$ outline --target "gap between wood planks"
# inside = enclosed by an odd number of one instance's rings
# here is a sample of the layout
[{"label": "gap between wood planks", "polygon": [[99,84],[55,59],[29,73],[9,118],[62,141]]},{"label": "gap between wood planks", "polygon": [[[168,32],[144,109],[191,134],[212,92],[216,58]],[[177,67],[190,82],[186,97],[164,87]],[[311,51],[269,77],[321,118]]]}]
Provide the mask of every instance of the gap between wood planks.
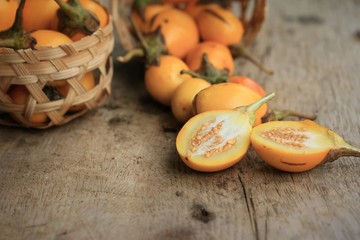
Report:
[{"label": "gap between wood planks", "polygon": [[[259,232],[257,220],[256,215],[256,211],[254,205],[253,200],[251,196],[251,190],[248,194],[244,181],[242,180],[241,173],[238,173],[238,178],[242,187],[244,195],[247,208],[249,217],[251,222],[252,227],[255,237],[256,240],[259,240]],[[265,238],[266,240],[266,236],[265,234]]]}]

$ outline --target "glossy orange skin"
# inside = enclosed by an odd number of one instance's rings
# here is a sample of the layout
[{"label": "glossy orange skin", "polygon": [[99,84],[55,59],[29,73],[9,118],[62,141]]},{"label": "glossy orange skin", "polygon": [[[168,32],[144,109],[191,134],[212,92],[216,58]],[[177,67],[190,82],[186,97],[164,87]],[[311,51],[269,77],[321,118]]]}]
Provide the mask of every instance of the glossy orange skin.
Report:
[{"label": "glossy orange skin", "polygon": [[244,31],[243,25],[239,19],[229,10],[222,8],[219,6],[213,6],[208,8],[205,10],[200,12],[196,19],[198,26],[201,38],[206,41],[215,41],[227,45],[237,44],[241,41]]},{"label": "glossy orange skin", "polygon": [[171,109],[174,116],[179,122],[184,123],[188,120],[194,115],[192,105],[193,100],[196,94],[200,91],[210,86],[211,84],[205,80],[198,78],[191,78],[185,80],[175,91],[172,97],[171,102]]},{"label": "glossy orange skin", "polygon": [[[221,83],[219,84],[215,84],[199,92],[195,97],[193,106],[196,113],[200,113],[213,110],[231,110],[241,106],[246,106],[251,104],[260,99],[261,97],[259,94],[249,88],[236,83]],[[261,118],[266,114],[267,110],[267,104],[263,104],[256,112],[256,119],[255,126],[261,123]]]},{"label": "glossy orange skin", "polygon": [[139,29],[142,33],[149,33],[150,31],[150,26],[152,18],[158,14],[162,12],[171,8],[173,8],[169,5],[165,4],[151,4],[147,6],[144,13],[144,19],[142,19],[138,13],[136,11],[132,10],[131,12],[131,16]]},{"label": "glossy orange skin", "polygon": [[[86,92],[94,88],[96,84],[95,85],[95,80],[94,76],[92,72],[87,72],[83,78],[81,80],[81,84],[84,88]],[[66,97],[69,91],[71,86],[68,84],[65,85],[57,88],[57,90],[62,96]],[[68,110],[73,112],[83,110],[86,106],[83,104],[79,105],[77,105],[70,108],[70,109]]]},{"label": "glossy orange skin", "polygon": [[[31,33],[31,36],[35,38],[37,42],[35,48],[38,47],[57,47],[61,45],[61,44],[68,43],[72,42],[72,40],[67,36],[66,35],[56,31],[50,30],[38,30]],[[66,83],[66,81],[58,80],[60,81],[54,81],[46,83],[50,86],[58,87],[60,86],[64,86]]]},{"label": "glossy orange skin", "polygon": [[78,32],[76,33],[72,36],[69,38],[74,42],[78,41],[87,36],[89,36],[81,32]]},{"label": "glossy orange skin", "polygon": [[3,31],[9,29],[13,24],[15,19],[16,11],[18,7],[18,3],[17,0],[0,0],[0,31]]},{"label": "glossy orange skin", "polygon": [[203,54],[206,53],[211,64],[215,67],[220,70],[226,69],[229,71],[229,75],[232,75],[234,71],[234,60],[228,47],[225,45],[212,41],[206,41],[200,43],[187,54],[185,61],[191,71],[197,71],[201,66]]},{"label": "glossy orange skin", "polygon": [[193,18],[183,11],[173,8],[167,10],[160,13],[154,18],[150,27],[150,31],[155,31],[161,25],[161,31],[164,37],[166,47],[169,53],[169,54],[182,59],[187,55],[187,53],[197,45],[199,41],[199,34],[198,29],[195,22]]},{"label": "glossy orange skin", "polygon": [[23,24],[25,31],[29,32],[32,31],[37,30],[50,29],[52,19],[56,17],[57,10],[59,9],[59,5],[53,0],[27,0],[24,6],[23,15]]},{"label": "glossy orange skin", "polygon": [[57,47],[61,45],[62,44],[72,42],[72,41],[69,37],[62,33],[56,31],[50,30],[39,30],[32,32],[30,35],[36,39],[37,43],[35,47],[45,47],[43,46],[52,47]]},{"label": "glossy orange skin", "polygon": [[183,70],[188,70],[187,65],[180,59],[170,55],[165,55],[160,58],[160,62],[159,66],[150,66],[146,69],[145,76],[145,86],[150,95],[157,101],[163,105],[170,106],[172,97],[176,89],[185,79],[190,78],[190,76],[186,74],[179,74]]},{"label": "glossy orange skin", "polygon": [[[28,98],[30,94],[26,87],[22,85],[17,85],[10,89],[10,90],[8,93],[9,97],[12,99],[13,103],[18,105],[22,105],[26,103]],[[49,120],[48,116],[44,113],[34,113],[28,121],[32,123],[39,124],[47,122]],[[15,120],[17,119],[15,118],[14,118]]]},{"label": "glossy orange skin", "polygon": [[245,76],[237,76],[239,75],[230,77],[229,82],[241,84],[251,89],[256,92],[262,97],[263,97],[267,94],[266,93],[262,86],[259,84],[254,80]]},{"label": "glossy orange skin", "polygon": [[[267,163],[277,169],[288,172],[301,172],[309,170],[317,166],[322,162],[334,145],[332,136],[334,133],[330,130],[310,120],[306,120],[304,121],[273,121],[262,124],[254,128],[250,137],[253,148],[259,157]],[[261,133],[274,129],[278,129],[280,128],[287,129],[291,128],[296,129],[301,129],[302,132],[309,133],[313,135],[317,134],[317,138],[310,143],[309,146],[302,147],[293,147],[269,141],[261,137]]]}]

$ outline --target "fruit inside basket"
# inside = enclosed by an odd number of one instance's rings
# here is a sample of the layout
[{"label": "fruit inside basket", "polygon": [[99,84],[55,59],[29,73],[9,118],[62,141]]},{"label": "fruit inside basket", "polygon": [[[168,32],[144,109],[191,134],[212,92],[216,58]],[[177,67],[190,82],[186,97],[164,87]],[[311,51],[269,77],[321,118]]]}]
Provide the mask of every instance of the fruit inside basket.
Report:
[{"label": "fruit inside basket", "polygon": [[[267,0],[197,0],[166,0],[162,1],[152,1],[155,2],[174,4],[178,7],[184,8],[185,4],[207,4],[212,3],[219,4],[223,6],[229,6],[236,15],[242,22],[244,29],[244,34],[242,38],[242,42],[246,47],[254,42],[265,20],[266,14]],[[130,30],[131,28],[131,24],[129,20],[129,16],[133,5],[135,1],[133,0],[111,0],[112,15],[115,20],[114,25],[120,37],[120,41],[124,49],[128,51],[134,48],[137,44]],[[152,2],[150,1],[142,1],[145,2]]]},{"label": "fruit inside basket", "polygon": [[[112,59],[111,55],[114,47],[113,27],[111,17],[105,6],[93,1],[87,1],[83,0],[77,1],[70,0],[66,2],[62,0],[44,1],[21,0],[19,4],[9,10],[8,15],[15,19],[11,26],[4,26],[0,34],[0,124],[4,125],[37,128],[45,128],[62,125],[80,116],[102,104],[106,98],[110,95],[113,70]],[[38,11],[39,7],[48,9],[43,13]]]}]

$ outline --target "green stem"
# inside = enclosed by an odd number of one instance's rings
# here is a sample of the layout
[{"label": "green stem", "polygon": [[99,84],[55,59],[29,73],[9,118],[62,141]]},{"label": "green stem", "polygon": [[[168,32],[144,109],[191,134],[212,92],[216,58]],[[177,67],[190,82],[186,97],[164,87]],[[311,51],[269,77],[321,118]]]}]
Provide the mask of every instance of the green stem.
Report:
[{"label": "green stem", "polygon": [[2,32],[0,32],[0,47],[12,48],[12,49],[16,50],[23,49],[32,48],[36,45],[36,41],[30,34],[30,33],[25,32],[23,28],[23,10],[26,0],[21,0],[21,1],[17,10],[15,20],[12,26],[8,29]]},{"label": "green stem", "polygon": [[11,28],[12,31],[23,31],[23,10],[26,0],[21,0],[17,10],[15,20]]},{"label": "green stem", "polygon": [[275,97],[275,93],[271,93],[269,94],[255,102],[247,106],[246,109],[249,112],[256,112],[262,105],[266,103],[274,97]]},{"label": "green stem", "polygon": [[133,17],[130,17],[130,20],[131,24],[135,31],[136,35],[139,40],[141,45],[145,50],[146,52],[149,47],[144,37],[134,20]]},{"label": "green stem", "polygon": [[304,119],[314,120],[318,117],[315,115],[309,115],[293,111],[289,110],[273,110],[268,113],[262,118],[262,122],[276,121],[280,121],[286,119],[284,118],[292,117],[296,117]]},{"label": "green stem", "polygon": [[82,7],[82,6],[78,0],[70,0],[66,2],[62,0],[55,0],[60,7],[58,14],[59,19],[58,28],[59,31],[64,33],[69,36],[72,36],[78,32],[81,32],[87,35],[91,35],[94,32],[99,28],[99,20],[96,15],[93,14],[89,11]]},{"label": "green stem", "polygon": [[317,117],[317,115],[312,115],[304,114],[299,112],[291,111],[290,110],[285,112],[286,114],[285,118],[286,117],[296,117],[304,119],[315,120]]},{"label": "green stem", "polygon": [[[67,3],[62,0],[55,0],[60,7],[69,18],[71,18],[76,15],[77,15],[77,13],[75,9]],[[77,4],[81,4],[76,0],[71,0]]]},{"label": "green stem", "polygon": [[181,70],[180,74],[187,74],[193,77],[197,78],[201,78],[206,80],[206,77],[203,76],[193,71],[189,70]]},{"label": "green stem", "polygon": [[326,157],[321,163],[332,162],[336,160],[341,157],[349,156],[352,157],[356,157],[360,158],[360,149],[357,148],[350,145],[348,145],[348,146],[340,148],[330,150]]},{"label": "green stem", "polygon": [[135,31],[137,37],[140,42],[141,46],[143,49],[145,57],[146,63],[146,65],[153,65],[158,66],[160,63],[160,57],[165,54],[168,54],[166,47],[164,43],[164,39],[162,34],[161,31],[161,26],[160,26],[154,31],[144,36],[136,24],[133,18],[131,17],[130,16],[130,21]]},{"label": "green stem", "polygon": [[141,48],[135,48],[137,49],[133,49],[125,54],[124,56],[119,56],[117,59],[119,62],[124,63],[128,62],[134,58],[137,57],[144,57],[145,55],[145,53],[143,49]]},{"label": "green stem", "polygon": [[255,102],[247,106],[242,106],[234,109],[237,111],[242,112],[248,114],[249,118],[249,121],[252,127],[256,121],[256,112],[259,108],[270,100],[274,97],[275,97],[275,93],[271,93],[269,94]]},{"label": "green stem", "polygon": [[360,149],[350,145],[348,145],[347,150],[348,151],[343,152],[343,155],[341,156],[349,156],[356,157],[360,157]]},{"label": "green stem", "polygon": [[[9,48],[18,49],[20,48],[16,47],[16,42],[15,44],[16,40],[12,38],[10,39],[0,39],[0,47],[3,48]],[[1,38],[1,34],[0,36]]]},{"label": "green stem", "polygon": [[228,81],[229,77],[229,73],[228,69],[225,69],[221,70],[215,67],[210,61],[207,53],[203,53],[201,61],[201,65],[199,69],[197,71],[200,75],[207,79],[207,81],[211,83],[212,84],[223,83]]},{"label": "green stem", "polygon": [[356,157],[360,157],[360,149],[351,145],[348,143],[340,136],[331,130],[328,130],[328,136],[332,139],[334,146],[329,152],[325,158],[322,162],[322,163],[335,161],[336,160],[341,157],[348,156]]},{"label": "green stem", "polygon": [[193,77],[203,79],[210,83],[210,84],[214,84],[214,80],[210,77],[205,76],[203,75],[190,70],[181,70],[180,74],[187,74]]},{"label": "green stem", "polygon": [[200,78],[205,80],[211,84],[214,84],[223,83],[227,82],[229,77],[227,74],[223,73],[219,70],[216,70],[219,72],[213,72],[213,74],[205,74],[202,72],[196,72],[189,70],[183,70],[179,73],[182,74],[187,74],[191,76],[196,78]]},{"label": "green stem", "polygon": [[242,57],[248,60],[256,66],[261,70],[269,75],[273,75],[274,73],[273,71],[269,69],[264,66],[242,45],[240,43],[239,45],[233,46],[231,46],[231,51],[234,57]]}]

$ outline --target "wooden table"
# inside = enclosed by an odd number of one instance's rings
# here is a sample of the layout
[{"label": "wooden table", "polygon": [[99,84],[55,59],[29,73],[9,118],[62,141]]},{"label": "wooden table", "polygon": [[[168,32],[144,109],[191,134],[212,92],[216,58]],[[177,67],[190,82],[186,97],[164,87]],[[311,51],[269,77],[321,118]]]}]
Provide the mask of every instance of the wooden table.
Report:
[{"label": "wooden table", "polygon": [[[64,126],[42,131],[0,127],[0,239],[215,239],[360,239],[360,161],[351,157],[345,157],[336,162],[323,165],[304,173],[286,173],[275,170],[264,163],[250,150],[247,157],[230,169],[216,173],[206,174],[193,171],[182,163],[175,150],[175,138],[180,126],[174,119],[169,109],[151,100],[144,87],[142,65],[138,61],[123,65],[116,62],[112,97],[106,105]],[[241,60],[237,61],[237,73],[246,74],[259,81],[268,92],[273,91],[278,94],[270,103],[271,108],[290,109],[318,116],[317,121],[334,130],[355,146],[360,146],[360,2],[356,0],[339,1],[333,0],[322,1],[270,0],[269,4],[268,19],[252,51],[268,66],[275,70],[276,74],[272,77],[263,74],[250,63]],[[118,45],[113,56],[122,54]]]}]

